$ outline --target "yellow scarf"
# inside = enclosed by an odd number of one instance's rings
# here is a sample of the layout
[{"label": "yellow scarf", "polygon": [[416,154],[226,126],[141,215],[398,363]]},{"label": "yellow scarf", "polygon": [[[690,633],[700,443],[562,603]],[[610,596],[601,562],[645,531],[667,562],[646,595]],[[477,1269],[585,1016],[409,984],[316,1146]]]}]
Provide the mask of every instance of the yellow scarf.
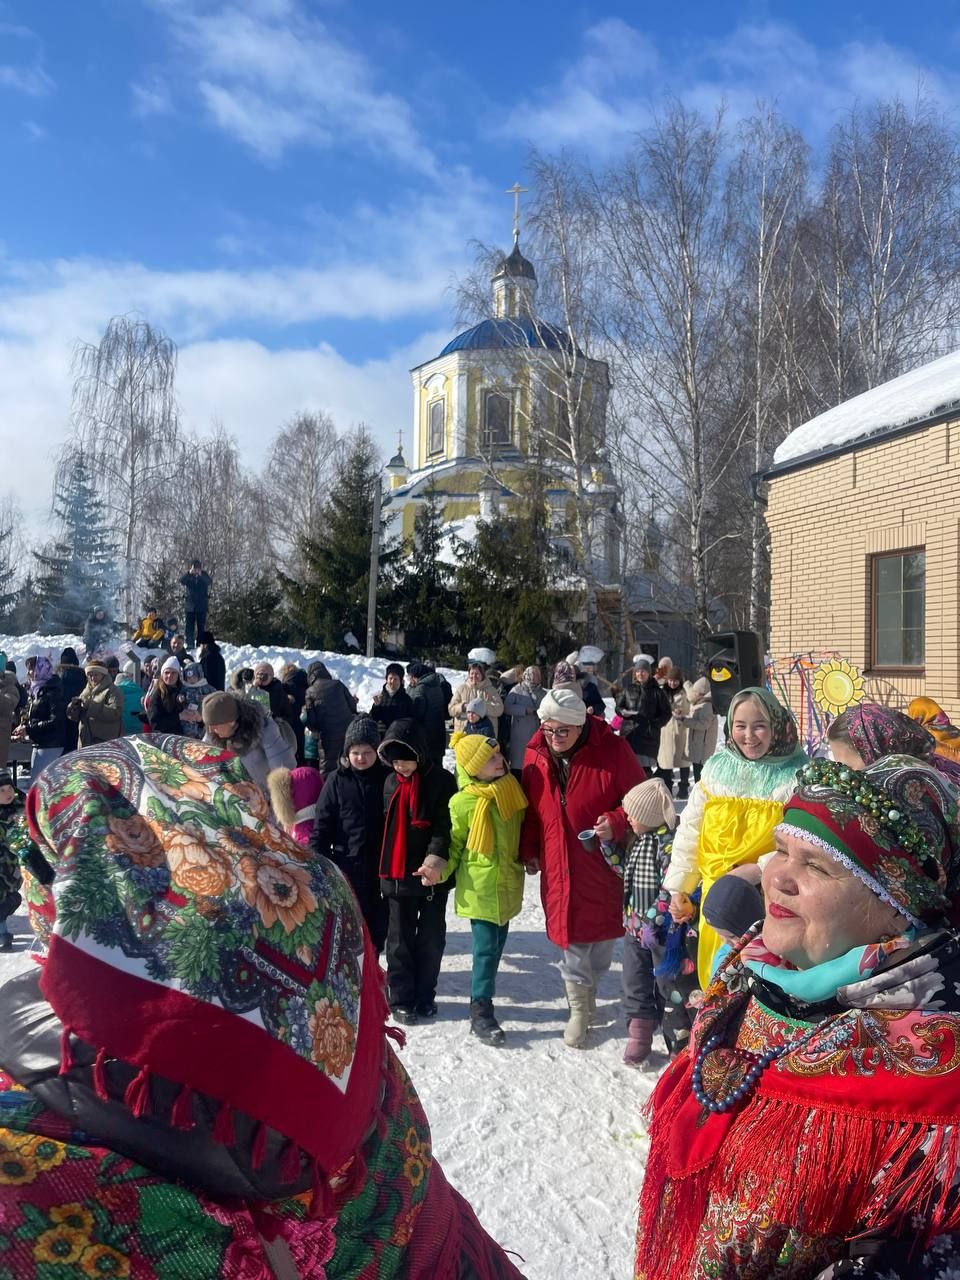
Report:
[{"label": "yellow scarf", "polygon": [[489,783],[473,782],[464,788],[465,792],[477,798],[467,838],[467,848],[489,858],[495,853],[495,838],[491,814],[491,803],[495,802],[500,819],[506,821],[527,807],[528,801],[515,777],[510,773]]}]

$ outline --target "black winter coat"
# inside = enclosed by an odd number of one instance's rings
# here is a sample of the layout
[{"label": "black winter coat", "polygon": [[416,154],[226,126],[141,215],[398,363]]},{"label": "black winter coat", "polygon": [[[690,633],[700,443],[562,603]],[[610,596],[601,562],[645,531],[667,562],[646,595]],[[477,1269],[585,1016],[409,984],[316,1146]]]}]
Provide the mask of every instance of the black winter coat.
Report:
[{"label": "black winter coat", "polygon": [[668,700],[653,678],[645,684],[629,683],[616,700],[616,710],[624,719],[623,735],[636,754],[647,757],[657,757],[661,728],[671,719],[671,708]]},{"label": "black winter coat", "polygon": [[413,715],[424,734],[429,757],[437,766],[441,766],[447,743],[446,723],[448,702],[445,698],[440,678],[434,672],[419,679],[416,685],[410,688],[409,695],[413,704]]},{"label": "black winter coat", "polygon": [[357,770],[341,764],[326,780],[318,800],[311,846],[313,851],[328,858],[338,866],[348,879],[362,905],[373,894],[379,895],[378,872],[384,825],[384,783],[392,772],[379,760],[367,770]]},{"label": "black winter coat", "polygon": [[[77,665],[68,664],[60,664],[57,669],[61,682],[65,708],[74,697],[78,697],[83,691],[86,686],[86,677],[84,671]],[[65,751],[77,750],[79,735],[79,722],[67,718],[66,727],[66,740],[64,746]]]},{"label": "black winter coat", "polygon": [[261,689],[269,694],[269,710],[274,719],[286,720],[292,727],[295,717],[294,708],[290,701],[286,688],[275,676],[267,686],[252,685],[252,689]]},{"label": "black winter coat", "polygon": [[180,584],[184,587],[184,595],[185,611],[193,613],[204,613],[208,611],[209,592],[212,581],[211,575],[204,570],[195,575],[190,573],[183,575],[180,580]]},{"label": "black winter coat", "polygon": [[324,772],[329,773],[336,769],[343,752],[344,740],[346,729],[356,714],[356,700],[339,680],[318,676],[310,680],[305,697],[305,707],[307,715],[307,727],[319,736],[324,755]]},{"label": "black winter coat", "polygon": [[174,710],[169,710],[162,697],[156,681],[144,699],[144,708],[148,719],[149,731],[155,733],[180,734],[184,733],[180,722],[180,711],[183,705],[180,701],[183,692],[182,685],[177,685],[170,700],[174,705]]},{"label": "black winter coat", "polygon": [[214,690],[223,691],[226,686],[226,679],[225,662],[221,651],[218,645],[204,646],[201,652],[199,660],[203,668],[206,681]]},{"label": "black winter coat", "polygon": [[31,743],[38,748],[64,748],[68,740],[68,723],[65,711],[66,706],[61,679],[54,673],[30,701],[27,714],[27,735]]},{"label": "black winter coat", "polygon": [[304,708],[306,692],[308,684],[307,673],[298,668],[286,680],[282,681],[282,688],[292,703],[290,709],[290,722],[294,730],[297,741],[297,754],[298,762],[302,764],[304,757],[304,741],[305,727],[299,718]]},{"label": "black winter coat", "polygon": [[409,693],[402,687],[394,693],[389,692],[385,684],[380,697],[380,702],[372,707],[370,715],[380,726],[382,732],[388,729],[395,720],[403,718],[413,718],[415,714],[414,704]]},{"label": "black winter coat", "polygon": [[[402,742],[411,749],[418,761],[419,782],[417,811],[412,819],[408,811],[398,812],[400,805],[391,803],[399,785],[399,778],[393,770],[385,782],[383,796],[385,816],[384,835],[380,859],[380,888],[384,896],[431,896],[435,891],[432,886],[425,886],[414,873],[428,855],[448,858],[451,827],[449,801],[458,788],[453,775],[427,758],[427,745],[416,721],[398,719],[385,736],[381,750],[391,742]],[[406,848],[405,871],[403,878],[390,877],[391,863],[401,821],[406,827]]]}]

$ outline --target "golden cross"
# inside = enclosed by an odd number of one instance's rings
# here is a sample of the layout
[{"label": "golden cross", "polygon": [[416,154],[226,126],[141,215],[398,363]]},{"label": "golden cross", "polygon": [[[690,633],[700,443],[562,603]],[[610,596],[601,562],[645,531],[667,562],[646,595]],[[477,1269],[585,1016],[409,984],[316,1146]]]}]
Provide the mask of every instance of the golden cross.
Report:
[{"label": "golden cross", "polygon": [[511,194],[514,198],[514,224],[513,231],[515,243],[519,237],[519,200],[520,194],[526,193],[528,189],[524,188],[516,181],[512,188],[506,190],[506,194]]}]

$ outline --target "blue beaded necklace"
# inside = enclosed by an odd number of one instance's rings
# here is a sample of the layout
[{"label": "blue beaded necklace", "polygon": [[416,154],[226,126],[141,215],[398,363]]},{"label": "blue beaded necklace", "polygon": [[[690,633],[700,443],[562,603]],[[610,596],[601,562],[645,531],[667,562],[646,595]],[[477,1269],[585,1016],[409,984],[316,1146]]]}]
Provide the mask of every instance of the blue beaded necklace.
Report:
[{"label": "blue beaded necklace", "polygon": [[751,1055],[755,1059],[740,1084],[729,1093],[719,1098],[711,1098],[704,1089],[702,1079],[703,1064],[708,1054],[722,1045],[723,1037],[719,1032],[706,1040],[695,1059],[692,1075],[692,1091],[699,1104],[706,1110],[713,1113],[723,1113],[742,1101],[752,1092],[763,1073],[770,1064],[808,1042],[818,1029],[818,1024],[814,1024],[797,1037],[780,1046],[766,1051],[759,1056]]}]

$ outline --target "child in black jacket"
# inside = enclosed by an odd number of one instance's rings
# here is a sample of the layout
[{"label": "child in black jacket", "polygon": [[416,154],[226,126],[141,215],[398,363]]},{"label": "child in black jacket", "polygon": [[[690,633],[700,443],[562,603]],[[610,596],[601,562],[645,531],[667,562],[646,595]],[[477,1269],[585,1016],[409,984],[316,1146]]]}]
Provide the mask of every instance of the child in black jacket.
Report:
[{"label": "child in black jacket", "polygon": [[335,863],[348,879],[356,895],[373,943],[379,953],[383,951],[387,930],[387,904],[381,893],[378,873],[384,825],[383,786],[391,771],[378,759],[377,750],[380,744],[380,727],[372,717],[359,716],[347,726],[344,743],[345,758],[327,778],[317,802],[311,849]]},{"label": "child in black jacket", "polygon": [[445,913],[448,890],[425,883],[416,873],[427,855],[447,859],[451,826],[448,802],[457,789],[455,777],[431,761],[424,736],[416,721],[405,719],[393,722],[379,747],[380,758],[394,770],[384,785],[385,825],[379,870],[381,891],[389,902],[389,921],[386,947],[389,999],[395,1020],[407,1024],[436,1016],[436,987],[446,939]]}]

